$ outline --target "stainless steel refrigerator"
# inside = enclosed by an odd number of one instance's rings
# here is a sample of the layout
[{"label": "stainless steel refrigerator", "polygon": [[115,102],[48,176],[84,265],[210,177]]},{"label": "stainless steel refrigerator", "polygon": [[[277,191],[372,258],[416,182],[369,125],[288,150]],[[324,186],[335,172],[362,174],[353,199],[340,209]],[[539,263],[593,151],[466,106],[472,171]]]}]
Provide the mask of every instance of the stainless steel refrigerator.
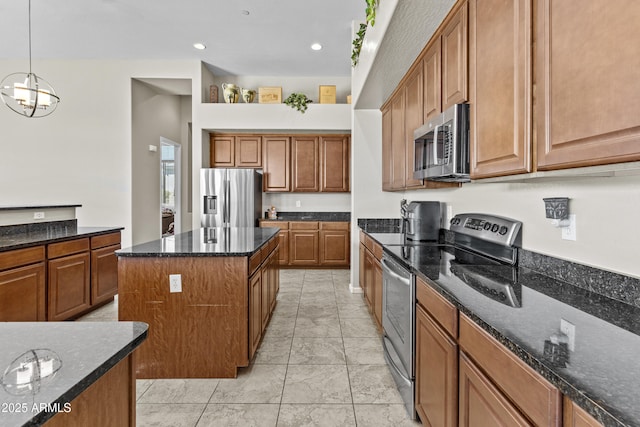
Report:
[{"label": "stainless steel refrigerator", "polygon": [[202,200],[201,227],[256,227],[262,211],[262,172],[254,169],[233,169],[211,168],[201,170],[201,180],[200,184]]}]

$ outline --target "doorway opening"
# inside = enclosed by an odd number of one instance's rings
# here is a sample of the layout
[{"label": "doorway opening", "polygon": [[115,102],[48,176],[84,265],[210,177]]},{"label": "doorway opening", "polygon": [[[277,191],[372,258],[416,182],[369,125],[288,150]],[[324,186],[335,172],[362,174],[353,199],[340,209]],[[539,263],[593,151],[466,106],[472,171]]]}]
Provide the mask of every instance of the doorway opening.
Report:
[{"label": "doorway opening", "polygon": [[163,237],[170,236],[181,232],[181,144],[160,136],[161,154],[161,175],[160,179],[161,201],[161,228]]}]

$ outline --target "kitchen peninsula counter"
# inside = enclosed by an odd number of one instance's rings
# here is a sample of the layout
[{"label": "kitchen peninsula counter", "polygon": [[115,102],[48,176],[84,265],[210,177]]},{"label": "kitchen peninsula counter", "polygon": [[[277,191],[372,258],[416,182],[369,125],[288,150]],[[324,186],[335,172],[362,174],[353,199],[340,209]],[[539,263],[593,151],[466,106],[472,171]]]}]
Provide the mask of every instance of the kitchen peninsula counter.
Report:
[{"label": "kitchen peninsula counter", "polygon": [[[138,322],[61,322],[51,323],[9,322],[0,324],[0,372],[4,372],[0,389],[0,425],[9,427],[41,425],[48,420],[46,426],[135,426],[135,379],[133,373],[133,351],[146,339],[148,326]],[[39,379],[35,374],[25,376],[24,372],[36,372],[37,359],[43,376]],[[20,367],[22,361],[22,377],[13,368]],[[54,373],[44,377],[45,371]]]},{"label": "kitchen peninsula counter", "polygon": [[118,251],[119,309],[119,320],[140,321],[150,324],[149,339],[141,347],[136,359],[137,378],[228,378],[237,376],[237,367],[247,366],[260,339],[262,330],[254,331],[253,325],[264,327],[274,306],[277,292],[277,228],[201,228]]}]

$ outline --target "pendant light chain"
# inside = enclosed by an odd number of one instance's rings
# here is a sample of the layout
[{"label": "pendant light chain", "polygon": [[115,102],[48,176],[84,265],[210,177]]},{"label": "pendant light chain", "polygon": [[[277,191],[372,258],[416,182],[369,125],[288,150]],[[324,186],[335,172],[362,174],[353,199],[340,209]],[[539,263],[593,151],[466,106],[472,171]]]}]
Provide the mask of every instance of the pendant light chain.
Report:
[{"label": "pendant light chain", "polygon": [[31,31],[31,0],[28,0],[28,33],[29,55],[29,73],[31,76],[32,72],[32,65],[31,67],[32,62]]}]

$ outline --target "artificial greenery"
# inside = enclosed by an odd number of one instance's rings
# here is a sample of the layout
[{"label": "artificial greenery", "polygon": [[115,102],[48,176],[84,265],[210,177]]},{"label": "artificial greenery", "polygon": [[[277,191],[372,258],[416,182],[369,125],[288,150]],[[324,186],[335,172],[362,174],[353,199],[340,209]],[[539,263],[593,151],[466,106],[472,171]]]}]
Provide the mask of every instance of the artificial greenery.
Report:
[{"label": "artificial greenery", "polygon": [[307,104],[313,102],[304,94],[297,93],[293,93],[285,99],[284,103],[292,108],[294,108],[304,114],[307,109]]},{"label": "artificial greenery", "polygon": [[376,10],[380,0],[365,0],[367,5],[365,10],[366,18],[366,23],[361,23],[359,29],[356,34],[356,38],[352,42],[353,46],[351,58],[352,62],[352,67],[356,66],[358,62],[360,53],[362,46],[367,27],[369,24],[373,27],[375,24]]}]

